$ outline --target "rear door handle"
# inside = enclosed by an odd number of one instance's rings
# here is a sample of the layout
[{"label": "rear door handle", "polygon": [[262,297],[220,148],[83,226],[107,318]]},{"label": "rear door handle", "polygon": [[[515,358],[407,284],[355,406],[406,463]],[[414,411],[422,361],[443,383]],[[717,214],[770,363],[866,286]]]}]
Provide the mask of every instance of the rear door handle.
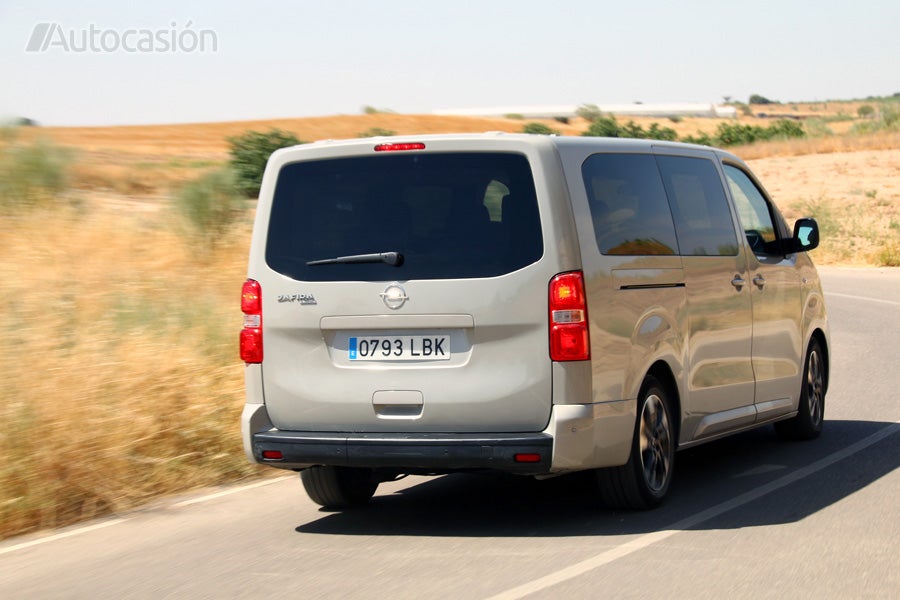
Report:
[{"label": "rear door handle", "polygon": [[756,275],[753,279],[753,283],[761,290],[765,287],[766,280],[765,279],[762,275]]},{"label": "rear door handle", "polygon": [[743,287],[746,283],[744,279],[738,274],[736,274],[730,283],[739,291],[741,291]]}]

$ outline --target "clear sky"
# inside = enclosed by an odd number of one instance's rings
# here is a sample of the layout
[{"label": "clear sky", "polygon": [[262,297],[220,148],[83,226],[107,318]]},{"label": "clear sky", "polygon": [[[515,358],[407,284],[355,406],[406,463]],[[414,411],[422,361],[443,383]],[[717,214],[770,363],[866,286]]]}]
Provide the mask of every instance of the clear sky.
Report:
[{"label": "clear sky", "polygon": [[407,113],[426,113],[443,108],[633,102],[721,102],[724,95],[745,101],[754,92],[779,101],[843,99],[900,93],[900,0],[743,1],[675,0],[566,1],[562,2],[467,0],[292,1],[160,0],[136,2],[97,0],[0,0],[0,117],[28,117],[48,125],[125,124],[232,120],[358,113],[366,105]]}]

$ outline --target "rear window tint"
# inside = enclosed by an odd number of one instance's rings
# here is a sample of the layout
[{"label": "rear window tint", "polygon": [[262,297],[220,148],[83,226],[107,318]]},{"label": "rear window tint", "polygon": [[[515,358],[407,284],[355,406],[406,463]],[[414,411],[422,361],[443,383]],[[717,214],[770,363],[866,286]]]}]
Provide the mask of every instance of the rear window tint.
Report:
[{"label": "rear window tint", "polygon": [[601,253],[608,255],[675,255],[678,249],[672,217],[664,188],[654,157],[646,154],[594,154],[582,164],[582,174],[588,197],[597,244]]},{"label": "rear window tint", "polygon": [[[505,274],[536,262],[544,252],[533,177],[528,160],[522,155],[507,153],[408,153],[299,162],[285,165],[279,173],[272,205],[266,251],[266,263],[276,271],[295,279],[309,281],[370,281],[490,277]],[[396,251],[404,257],[400,267],[382,263],[306,265],[310,261]]]}]

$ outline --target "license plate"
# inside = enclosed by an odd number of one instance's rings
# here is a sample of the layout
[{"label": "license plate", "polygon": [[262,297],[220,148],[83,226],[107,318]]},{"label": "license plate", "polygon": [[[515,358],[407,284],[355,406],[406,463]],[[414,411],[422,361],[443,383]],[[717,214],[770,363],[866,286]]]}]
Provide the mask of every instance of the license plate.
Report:
[{"label": "license plate", "polygon": [[361,336],[349,338],[348,358],[352,361],[433,361],[450,359],[450,340],[448,335],[435,335],[433,336]]}]

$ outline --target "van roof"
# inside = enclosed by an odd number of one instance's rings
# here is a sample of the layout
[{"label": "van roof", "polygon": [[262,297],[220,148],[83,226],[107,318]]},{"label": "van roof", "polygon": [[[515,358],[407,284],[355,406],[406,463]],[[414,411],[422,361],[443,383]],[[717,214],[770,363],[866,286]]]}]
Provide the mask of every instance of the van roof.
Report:
[{"label": "van roof", "polygon": [[482,133],[426,134],[419,134],[346,139],[326,139],[281,150],[289,150],[299,148],[342,148],[363,147],[375,144],[396,144],[434,141],[472,143],[476,145],[489,141],[507,141],[512,143],[546,147],[550,145],[559,148],[581,148],[608,151],[624,150],[629,151],[649,151],[653,148],[687,149],[714,152],[720,156],[739,162],[743,162],[737,156],[718,148],[700,145],[649,139],[619,138],[584,136],[562,136],[491,131]]}]

